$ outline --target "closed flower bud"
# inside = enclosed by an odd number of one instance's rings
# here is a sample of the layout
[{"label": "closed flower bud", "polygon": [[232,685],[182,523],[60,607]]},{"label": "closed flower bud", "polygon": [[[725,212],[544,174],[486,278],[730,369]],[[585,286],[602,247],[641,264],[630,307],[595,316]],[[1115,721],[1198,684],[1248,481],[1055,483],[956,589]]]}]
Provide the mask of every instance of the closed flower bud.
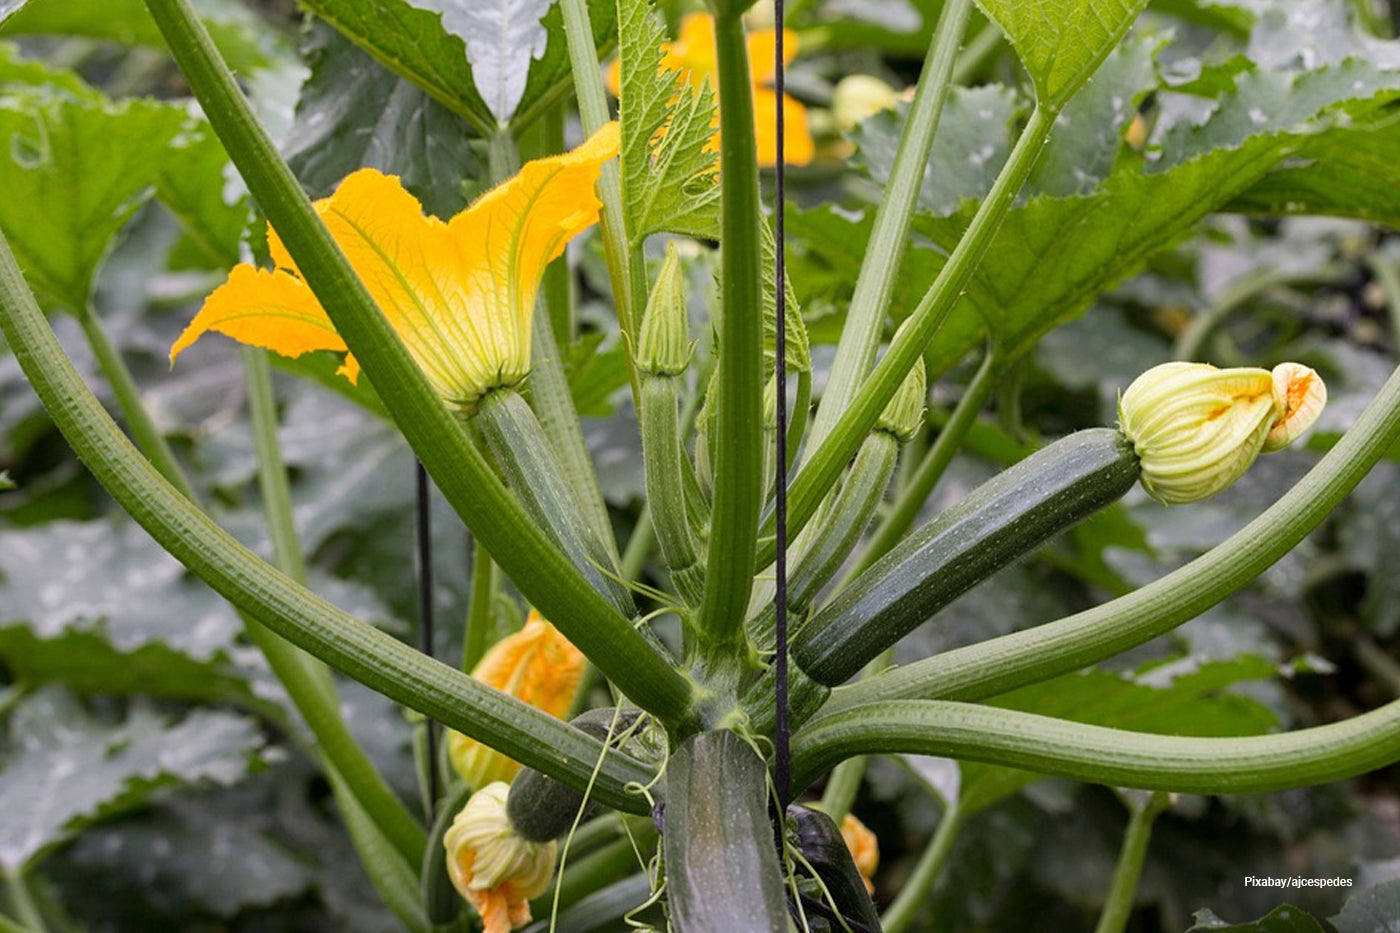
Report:
[{"label": "closed flower bud", "polygon": [[[582,675],[585,659],[581,652],[552,625],[532,609],[523,629],[492,645],[471,674],[478,681],[506,693],[556,717],[561,717],[569,709]],[[454,731],[448,731],[448,754],[454,769],[470,787],[479,789],[495,781],[510,781],[521,768],[519,763],[484,744]]]},{"label": "closed flower bud", "polygon": [[869,117],[882,110],[893,107],[899,98],[899,92],[876,77],[862,74],[854,74],[842,78],[837,84],[833,92],[831,112],[836,128],[842,132],[848,131]]},{"label": "closed flower bud", "polygon": [[476,909],[484,922],[485,933],[505,933],[531,922],[528,900],[544,892],[553,874],[557,851],[556,842],[533,843],[519,836],[510,821],[506,808],[509,785],[497,781],[474,793],[456,817],[444,837],[449,875],[455,887]]},{"label": "closed flower bud", "polygon": [[665,258],[650,295],[640,328],[636,358],[638,369],[651,374],[674,376],[684,372],[691,356],[683,275],[676,246],[672,241],[667,247]]},{"label": "closed flower bud", "polygon": [[841,822],[840,831],[857,869],[865,883],[868,892],[874,893],[873,877],[878,867],[879,857],[878,839],[855,815],[847,813]]},{"label": "closed flower bud", "polygon": [[923,423],[926,397],[926,371],[924,361],[921,356],[877,420],[876,428],[893,435],[901,442],[906,443],[914,437]]},{"label": "closed flower bud", "polygon": [[1176,362],[1159,365],[1138,376],[1119,401],[1120,430],[1141,460],[1141,482],[1150,495],[1169,505],[1197,501],[1224,490],[1242,475],[1260,453],[1280,449],[1305,431],[1315,420],[1325,400],[1325,388],[1315,372],[1296,363],[1284,363],[1272,372],[1258,368],[1219,369],[1208,364]]}]

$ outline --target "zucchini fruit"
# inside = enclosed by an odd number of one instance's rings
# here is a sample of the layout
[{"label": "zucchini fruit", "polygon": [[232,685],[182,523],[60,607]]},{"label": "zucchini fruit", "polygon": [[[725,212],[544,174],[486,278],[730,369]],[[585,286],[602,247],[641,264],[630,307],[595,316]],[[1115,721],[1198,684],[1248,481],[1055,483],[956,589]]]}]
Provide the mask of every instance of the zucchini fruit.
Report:
[{"label": "zucchini fruit", "polygon": [[[507,813],[517,833],[531,842],[543,843],[556,839],[570,829],[585,801],[580,791],[532,768],[522,768],[512,781],[507,799]],[[613,708],[607,707],[586,711],[573,719],[570,724],[607,743],[616,717],[618,733],[628,730],[640,714],[635,711],[624,712],[618,717]]]},{"label": "zucchini fruit", "polygon": [[1139,460],[1128,443],[1115,429],[1097,428],[1080,431],[1058,440],[997,475],[913,533],[837,595],[805,624],[791,643],[792,660],[814,680],[828,686],[840,685],[892,644],[976,584],[1062,530],[1121,498],[1139,479]]}]

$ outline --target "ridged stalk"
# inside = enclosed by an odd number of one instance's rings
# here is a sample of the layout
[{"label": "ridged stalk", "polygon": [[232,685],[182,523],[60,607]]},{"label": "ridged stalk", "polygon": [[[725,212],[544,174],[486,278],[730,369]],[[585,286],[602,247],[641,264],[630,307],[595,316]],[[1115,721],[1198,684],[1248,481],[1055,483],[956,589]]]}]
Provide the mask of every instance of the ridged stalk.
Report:
[{"label": "ridged stalk", "polygon": [[723,442],[716,445],[714,468],[715,485],[704,595],[699,618],[702,652],[727,664],[737,654],[744,637],[743,623],[750,595],[759,513],[762,503],[764,358],[761,290],[760,207],[751,81],[744,27],[739,13],[716,15],[715,26],[721,114],[721,308],[718,332],[719,392],[710,429]]},{"label": "ridged stalk", "polygon": [[677,592],[688,605],[698,605],[703,595],[704,570],[691,526],[686,502],[684,452],[678,419],[677,376],[644,374],[642,378],[642,405],[640,414],[647,496],[651,511],[651,520]]},{"label": "ridged stalk", "polygon": [[694,686],[601,597],[526,515],[471,444],[431,388],[324,227],[283,160],[258,123],[187,0],[147,0],[151,12],[204,111],[260,205],[282,237],[307,282],[379,392],[380,397],[441,492],[531,603],[549,618],[635,702],[669,724],[695,723]]},{"label": "ridged stalk", "polygon": [[[317,656],[380,693],[577,787],[587,786],[602,744],[532,707],[483,686],[461,672],[425,656],[388,635],[356,619],[277,572],[200,512],[144,460],[87,388],[62,349],[24,281],[6,242],[0,237],[0,328],[31,384],[74,451],[111,495],[159,544],[227,600],[294,645]],[[645,810],[645,802],[625,790],[626,782],[650,780],[647,769],[615,750],[607,755],[593,791],[598,800],[625,811]]]},{"label": "ridged stalk", "polygon": [[535,523],[546,530],[556,545],[571,558],[578,571],[623,615],[632,616],[635,610],[630,594],[618,580],[618,572],[612,554],[579,512],[576,498],[564,477],[543,430],[534,413],[514,389],[495,389],[482,398],[474,418],[508,484]]}]

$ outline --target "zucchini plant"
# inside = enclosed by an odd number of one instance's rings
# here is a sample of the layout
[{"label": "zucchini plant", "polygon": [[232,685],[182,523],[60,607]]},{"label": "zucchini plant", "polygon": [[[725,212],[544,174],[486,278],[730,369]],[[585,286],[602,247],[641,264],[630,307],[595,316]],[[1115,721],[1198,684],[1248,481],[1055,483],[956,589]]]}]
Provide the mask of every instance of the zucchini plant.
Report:
[{"label": "zucchini plant", "polygon": [[[1249,282],[1135,359],[1101,418],[1047,402],[1039,352],[1121,285],[1181,264],[1180,244],[1213,218],[1246,216],[1268,234],[1290,215],[1325,215],[1386,225],[1400,220],[1391,184],[1359,173],[1393,162],[1400,45],[1340,1],[1147,4],[1146,0],[949,0],[900,4],[924,24],[901,31],[818,2],[596,0],[435,2],[307,0],[307,44],[319,52],[291,138],[277,139],[244,72],[275,74],[202,3],[146,0],[138,22],[168,53],[194,103],[111,99],[73,73],[0,50],[0,126],[12,135],[0,206],[0,329],[34,393],[89,473],[158,545],[235,609],[281,692],[245,676],[125,679],[47,654],[42,673],[0,636],[13,697],[48,679],[92,691],[231,704],[307,750],[379,899],[406,930],[876,931],[914,930],[970,819],[1045,775],[1116,789],[1132,817],[1101,904],[1100,931],[1126,929],[1153,825],[1180,795],[1262,793],[1341,781],[1400,761],[1400,699],[1336,721],[1275,733],[1263,707],[1227,688],[1278,672],[1257,658],[1191,662],[1179,678],[1114,674],[1114,660],[1208,613],[1299,547],[1400,443],[1400,373],[1323,421],[1324,378],[1309,365],[1264,357],[1258,332],[1226,341],[1229,313],[1290,275]],[[349,549],[378,564],[377,541],[304,546],[278,431],[277,392],[312,384],[407,447],[445,505],[434,513],[425,483],[416,514],[470,534],[471,570],[449,659],[431,634],[415,648],[316,593],[307,571]],[[152,195],[186,227],[181,247],[218,274],[171,337],[169,380],[199,365],[217,333],[241,342],[269,560],[221,525],[222,491],[168,437],[105,325],[98,274],[111,238]],[[1135,586],[1088,537],[1097,526],[1190,526],[1205,500],[1290,443],[1307,466],[1283,494],[1191,561]],[[69,928],[43,866],[74,834],[204,772],[163,765],[26,837],[0,830],[0,931]],[[898,895],[870,884],[874,844],[850,818],[874,756],[957,775]],[[1074,576],[1077,609],[1056,620],[1022,619],[935,652],[926,634],[959,626],[960,598],[1026,566]],[[421,815],[351,727],[332,670],[412,713]],[[828,78],[869,57],[845,30],[919,57],[912,93]],[[55,334],[52,312],[72,314],[119,411],[120,427]],[[298,140],[344,100],[385,90],[376,127]],[[63,22],[58,0],[0,4],[1,28]],[[596,415],[628,410],[626,452],[596,455]],[[421,620],[438,601],[426,523],[418,529]],[[99,138],[126,132],[148,143],[118,149],[107,172],[80,159]],[[1375,288],[1399,321],[1400,277],[1386,258],[1374,261]],[[1285,34],[1301,8],[1346,49]],[[953,496],[951,474],[990,459],[1000,468]],[[640,505],[610,492],[627,461],[635,462]],[[343,60],[374,80],[336,87]],[[225,159],[247,192],[223,199]],[[276,389],[265,354],[299,379]],[[357,131],[376,143],[346,160]]]}]

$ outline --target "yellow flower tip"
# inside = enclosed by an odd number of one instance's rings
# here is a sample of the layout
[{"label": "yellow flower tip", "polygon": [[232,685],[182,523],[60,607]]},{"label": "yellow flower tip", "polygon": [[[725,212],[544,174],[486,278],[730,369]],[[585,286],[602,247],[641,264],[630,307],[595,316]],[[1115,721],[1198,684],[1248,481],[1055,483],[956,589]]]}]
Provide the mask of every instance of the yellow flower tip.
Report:
[{"label": "yellow flower tip", "polygon": [[853,861],[865,884],[868,892],[874,892],[873,878],[878,867],[879,857],[878,839],[855,815],[847,813],[843,818],[840,829],[844,841],[851,854]]},{"label": "yellow flower tip", "polygon": [[1272,425],[1263,445],[1263,452],[1274,452],[1287,446],[1312,427],[1325,405],[1327,396],[1324,382],[1314,370],[1299,363],[1285,362],[1275,367],[1272,372],[1275,407],[1281,414]]},{"label": "yellow flower tip", "polygon": [[[366,168],[347,176],[333,195],[314,204],[330,233],[432,387],[448,404],[470,412],[487,390],[519,384],[528,373],[534,303],[545,266],[562,252],[570,240],[596,221],[601,205],[593,190],[603,163],[617,155],[621,137],[616,123],[608,123],[572,152],[527,163],[515,177],[497,186],[447,223],[424,215],[420,204],[395,177]],[[345,345],[275,231],[269,231],[269,247],[277,269],[265,272],[244,264],[234,268],[227,283],[213,293],[172,350],[172,359],[210,329],[293,358],[311,350],[347,351]],[[340,371],[353,381],[358,376],[358,363],[349,356]]]},{"label": "yellow flower tip", "polygon": [[[561,717],[568,711],[581,680],[586,659],[580,651],[536,611],[531,610],[524,627],[493,645],[474,668],[472,675],[479,682],[515,697],[557,718]],[[490,747],[457,732],[448,730],[448,755],[454,769],[470,787],[481,788],[497,781],[509,781],[520,771],[520,764]]]},{"label": "yellow flower tip", "polygon": [[1137,378],[1119,400],[1120,430],[1140,458],[1141,482],[1150,495],[1169,505],[1197,501],[1227,488],[1247,470],[1262,449],[1267,435],[1280,414],[1275,401],[1273,376],[1266,370],[1255,368],[1219,369],[1208,364],[1177,362],[1156,366]]},{"label": "yellow flower tip", "polygon": [[867,118],[883,110],[893,108],[901,95],[894,88],[874,76],[859,74],[853,74],[842,78],[833,90],[831,113],[835,127],[840,133],[848,132]]},{"label": "yellow flower tip", "polygon": [[557,849],[556,842],[534,843],[524,839],[515,832],[506,810],[508,784],[495,782],[475,792],[456,817],[444,837],[449,876],[459,893],[472,904],[482,918],[486,933],[506,933],[531,921],[528,901],[545,890],[554,871]]}]

